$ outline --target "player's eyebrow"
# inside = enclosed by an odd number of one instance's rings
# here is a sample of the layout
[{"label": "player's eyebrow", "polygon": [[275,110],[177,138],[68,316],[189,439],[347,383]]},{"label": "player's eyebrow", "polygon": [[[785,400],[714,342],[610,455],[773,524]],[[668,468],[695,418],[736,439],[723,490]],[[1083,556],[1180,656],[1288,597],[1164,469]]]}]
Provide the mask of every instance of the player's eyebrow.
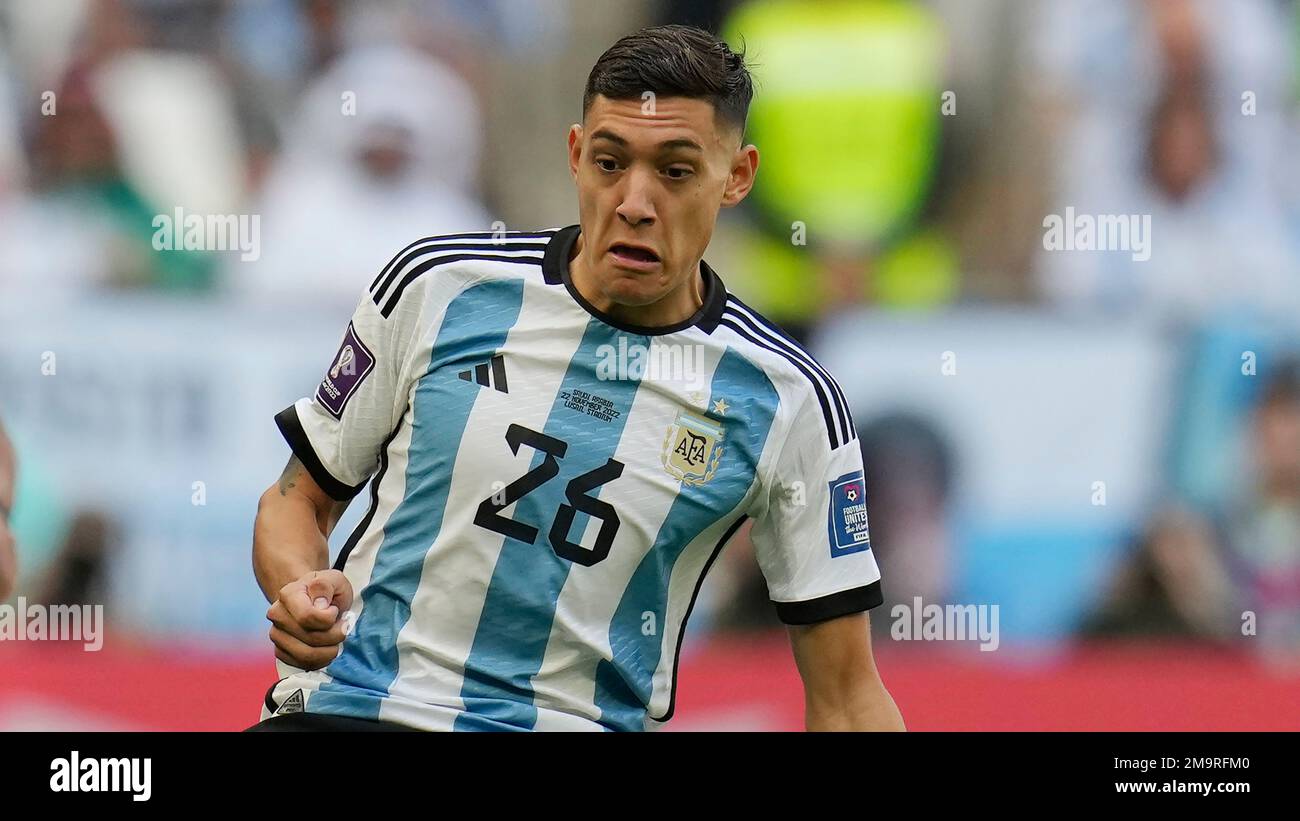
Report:
[{"label": "player's eyebrow", "polygon": [[658,147],[660,152],[664,152],[676,149],[683,149],[692,150],[703,153],[703,147],[691,139],[679,138],[661,142]]},{"label": "player's eyebrow", "polygon": [[614,133],[605,129],[600,129],[592,133],[592,141],[603,139],[612,142],[621,147],[627,147],[628,141]]},{"label": "player's eyebrow", "polygon": [[[703,153],[703,147],[695,141],[685,138],[677,138],[661,142],[655,148],[661,153],[676,149],[683,149],[692,150]],[[599,129],[592,133],[592,141],[603,139],[612,142],[620,147],[626,148],[629,144],[627,140],[611,131],[604,129]]]}]

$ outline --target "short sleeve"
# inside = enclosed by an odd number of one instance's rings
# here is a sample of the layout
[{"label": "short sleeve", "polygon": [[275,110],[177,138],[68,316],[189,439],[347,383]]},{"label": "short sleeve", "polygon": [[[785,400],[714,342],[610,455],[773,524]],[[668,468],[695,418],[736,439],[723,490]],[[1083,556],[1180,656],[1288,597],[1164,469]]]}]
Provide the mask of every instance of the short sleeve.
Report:
[{"label": "short sleeve", "polygon": [[867,515],[867,497],[861,453],[856,437],[832,450],[820,417],[805,405],[793,420],[766,480],[764,509],[757,513],[751,536],[761,570],[780,619],[787,624],[810,624],[873,608],[883,603],[879,571],[870,543]]},{"label": "short sleeve", "polygon": [[408,328],[413,320],[405,311],[395,311],[391,317],[383,316],[368,293],[363,296],[322,379],[313,396],[301,398],[274,418],[289,446],[320,487],[335,500],[345,501],[357,494],[376,469],[382,446],[405,413],[408,391],[404,376],[411,335]]}]

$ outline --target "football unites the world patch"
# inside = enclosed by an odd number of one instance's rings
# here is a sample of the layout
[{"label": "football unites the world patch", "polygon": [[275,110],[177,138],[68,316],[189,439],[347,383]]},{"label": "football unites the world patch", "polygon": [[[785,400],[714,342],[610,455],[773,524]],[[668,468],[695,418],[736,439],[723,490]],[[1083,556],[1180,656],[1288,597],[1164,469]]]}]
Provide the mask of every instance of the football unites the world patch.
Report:
[{"label": "football unites the world patch", "polygon": [[316,398],[325,409],[337,419],[341,419],[346,404],[355,393],[362,382],[374,369],[375,359],[372,353],[359,338],[352,323],[350,322],[339,350],[316,393]]},{"label": "football unites the world patch", "polygon": [[679,411],[668,430],[662,453],[664,469],[671,475],[688,485],[702,485],[713,478],[722,454],[724,429],[715,421],[686,411]]},{"label": "football unites the world patch", "polygon": [[864,476],[861,470],[844,475],[830,482],[830,501],[828,533],[832,558],[870,549]]}]

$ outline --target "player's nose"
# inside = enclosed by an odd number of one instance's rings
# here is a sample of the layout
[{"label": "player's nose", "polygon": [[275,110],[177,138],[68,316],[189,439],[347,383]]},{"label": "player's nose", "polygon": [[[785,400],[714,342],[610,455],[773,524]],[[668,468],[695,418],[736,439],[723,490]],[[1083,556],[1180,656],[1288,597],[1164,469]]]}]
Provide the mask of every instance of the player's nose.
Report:
[{"label": "player's nose", "polygon": [[652,224],[656,217],[650,190],[650,183],[642,174],[628,174],[620,203],[616,211],[620,219],[629,225],[635,227],[644,223]]}]

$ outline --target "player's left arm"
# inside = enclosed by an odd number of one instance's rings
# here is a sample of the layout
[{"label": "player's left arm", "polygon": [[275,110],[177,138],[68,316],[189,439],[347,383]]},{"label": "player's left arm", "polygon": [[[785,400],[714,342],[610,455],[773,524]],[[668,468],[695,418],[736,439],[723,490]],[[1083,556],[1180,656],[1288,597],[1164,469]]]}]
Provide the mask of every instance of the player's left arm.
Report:
[{"label": "player's left arm", "polygon": [[881,680],[873,657],[867,611],[883,603],[881,576],[870,542],[867,518],[867,489],[861,452],[846,411],[845,421],[823,410],[822,403],[805,394],[803,405],[790,413],[790,423],[777,435],[775,455],[763,476],[764,488],[750,514],[754,516],[751,538],[778,617],[787,625],[796,662],[805,687],[806,725],[809,730],[904,730],[901,715]]},{"label": "player's left arm", "polygon": [[881,679],[875,664],[871,645],[869,614],[862,612],[808,625],[790,625],[788,629],[797,666],[804,683],[806,729],[810,731],[906,731],[900,712]]}]

